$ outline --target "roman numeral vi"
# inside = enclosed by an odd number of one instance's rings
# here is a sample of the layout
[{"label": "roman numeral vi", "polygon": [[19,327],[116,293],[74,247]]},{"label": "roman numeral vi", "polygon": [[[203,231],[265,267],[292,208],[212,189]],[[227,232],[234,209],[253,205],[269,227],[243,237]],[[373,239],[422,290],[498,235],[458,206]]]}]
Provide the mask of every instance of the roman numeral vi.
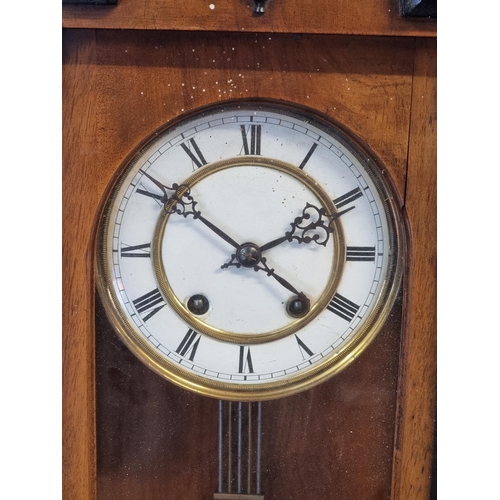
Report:
[{"label": "roman numeral vi", "polygon": [[240,346],[239,355],[239,364],[238,373],[254,373],[253,364],[251,356],[250,347]]}]

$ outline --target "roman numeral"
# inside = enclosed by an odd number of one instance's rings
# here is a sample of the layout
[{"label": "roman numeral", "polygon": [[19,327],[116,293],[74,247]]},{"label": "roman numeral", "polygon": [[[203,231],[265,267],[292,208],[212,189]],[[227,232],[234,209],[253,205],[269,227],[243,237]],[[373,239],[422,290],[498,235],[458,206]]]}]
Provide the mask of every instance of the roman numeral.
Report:
[{"label": "roman numeral", "polygon": [[306,155],[302,162],[299,166],[300,169],[303,169],[311,157],[318,145],[318,143],[314,143],[307,154]]},{"label": "roman numeral", "polygon": [[364,195],[363,194],[359,188],[360,187],[358,187],[353,190],[333,200],[333,202],[337,209],[340,208],[345,205],[350,203],[360,197]]},{"label": "roman numeral", "polygon": [[239,364],[238,373],[254,373],[253,366],[250,349],[250,347],[240,346],[239,357]]},{"label": "roman numeral", "polygon": [[304,352],[310,357],[314,354],[304,342],[296,335],[295,334],[295,338],[297,342],[303,359],[305,359]]},{"label": "roman numeral", "polygon": [[150,258],[150,251],[151,243],[145,243],[140,245],[130,246],[122,246],[120,253],[121,257],[138,258]]},{"label": "roman numeral", "polygon": [[202,335],[191,329],[188,330],[182,341],[176,351],[178,354],[184,357],[189,353],[189,360],[193,361]]},{"label": "roman numeral", "polygon": [[152,198],[156,200],[163,201],[164,197],[164,195],[163,195],[152,193],[143,189],[138,188],[136,191],[138,193],[145,196]]},{"label": "roman numeral", "polygon": [[[191,140],[181,143],[181,146],[186,153],[190,158],[196,166],[198,168],[200,168],[208,163],[201,152],[197,144],[194,139],[189,139]],[[185,143],[188,142],[191,144],[191,148]]]},{"label": "roman numeral", "polygon": [[[157,287],[155,289],[140,297],[136,299],[132,302],[143,321],[147,321],[153,316],[161,309],[166,305]],[[142,313],[146,313],[146,315],[142,317]]]},{"label": "roman numeral", "polygon": [[327,309],[340,317],[345,320],[350,322],[354,317],[359,309],[359,306],[346,298],[339,294],[336,294],[330,303],[327,307]]},{"label": "roman numeral", "polygon": [[[246,155],[261,155],[261,132],[262,126],[253,124],[247,129],[244,125],[241,125],[240,128],[242,136],[244,153]],[[248,130],[250,131],[250,142],[248,139]]]},{"label": "roman numeral", "polygon": [[370,247],[348,246],[346,249],[346,261],[356,261],[375,262],[375,246]]}]

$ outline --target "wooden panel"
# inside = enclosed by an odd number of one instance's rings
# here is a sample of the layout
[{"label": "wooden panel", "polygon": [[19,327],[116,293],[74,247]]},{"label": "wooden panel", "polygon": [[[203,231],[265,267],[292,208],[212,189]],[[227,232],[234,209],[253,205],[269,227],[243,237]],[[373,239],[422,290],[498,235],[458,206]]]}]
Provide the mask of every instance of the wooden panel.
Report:
[{"label": "wooden panel", "polygon": [[[391,478],[400,338],[401,298],[386,328],[359,360],[333,379],[318,387],[293,397],[263,403],[262,470],[262,489],[266,500],[298,499],[305,500],[329,499],[342,500],[389,500],[391,496]],[[97,470],[98,500],[135,500],[142,497],[151,500],[183,500],[187,499],[212,500],[217,488],[217,469],[218,401],[188,393],[163,380],[135,358],[112,330],[98,301],[97,306]]]},{"label": "wooden panel", "polygon": [[95,5],[116,5],[118,2],[118,0],[62,0],[63,5],[66,4],[76,4]]},{"label": "wooden panel", "polygon": [[94,187],[96,158],[93,144],[96,135],[95,66],[95,39],[93,30],[77,33],[65,33],[63,77],[63,198],[63,312],[63,357],[62,361],[63,379],[62,391],[63,403],[63,497],[69,499],[94,499],[95,462],[94,449],[94,393],[93,288],[89,276],[93,275],[91,254],[93,221],[100,194]]},{"label": "wooden panel", "polygon": [[[423,155],[430,163],[422,167],[416,154],[434,139],[427,124],[430,92],[426,92],[420,109],[417,94],[432,76],[428,60],[433,49],[418,42],[415,85],[412,93],[415,40],[409,38],[233,33],[228,34],[142,31],[64,30],[64,191],[63,195],[64,275],[64,468],[63,495],[70,500],[94,499],[94,409],[99,408],[97,427],[107,444],[100,451],[99,486],[101,494],[113,498],[154,498],[158,493],[170,499],[208,498],[203,480],[213,468],[215,437],[215,402],[186,394],[161,380],[136,360],[109,334],[103,347],[116,356],[98,358],[98,400],[94,401],[93,342],[94,305],[91,252],[94,219],[107,186],[121,162],[145,135],[181,113],[209,103],[233,98],[260,97],[289,100],[314,108],[338,120],[365,141],[384,162],[403,200],[405,193],[409,133],[411,124],[412,151],[406,204],[416,242],[428,237],[421,214],[432,213],[432,155]],[[398,307],[390,325],[358,362],[327,384],[307,393],[265,405],[266,448],[274,450],[266,465],[268,498],[293,498],[301,490],[301,500],[324,498],[388,499],[391,495],[391,469],[397,477],[393,489],[401,500],[426,499],[425,467],[428,441],[432,446],[432,430],[427,438],[428,405],[432,400],[432,382],[419,371],[430,367],[418,360],[428,352],[422,348],[432,323],[433,303],[424,296],[425,286],[433,286],[432,242],[414,247],[415,264],[411,269],[416,292],[406,298],[409,308],[430,307],[431,314],[426,320],[413,313],[406,321],[418,321],[406,339],[415,359],[406,358],[401,368],[403,393],[398,449],[393,465],[393,452],[400,331]],[[130,425],[141,425],[145,414],[154,422],[141,436],[130,432]],[[425,385],[424,404],[412,386],[413,382]],[[305,429],[316,429],[312,447]],[[186,422],[192,432],[182,441]],[[425,329],[424,340],[418,340],[419,329]],[[307,477],[316,474],[317,482],[306,482]],[[98,335],[106,332],[101,320]],[[165,493],[166,477],[172,489]],[[285,425],[276,415],[286,415]],[[190,494],[179,488],[186,483]],[[429,177],[422,180],[421,167]],[[142,479],[146,467],[149,481]],[[156,457],[168,459],[160,465]],[[413,414],[416,421],[406,425]]]},{"label": "wooden panel", "polygon": [[395,498],[403,500],[414,498],[428,498],[431,472],[436,411],[436,365],[437,359],[436,318],[436,275],[437,259],[436,234],[437,230],[436,213],[436,122],[437,118],[436,103],[436,44],[434,40],[417,40],[408,167],[408,186],[405,205],[410,223],[412,239],[407,306],[406,330],[401,364],[400,399],[398,411],[399,427],[396,441],[394,486]]},{"label": "wooden panel", "polygon": [[131,29],[218,31],[288,33],[343,34],[410,36],[436,36],[436,21],[428,19],[404,19],[399,14],[399,0],[338,0],[334,2],[327,0],[305,0],[298,2],[287,0],[270,0],[265,14],[256,17],[253,13],[253,0],[216,0],[210,1],[188,0],[181,3],[170,0],[121,0],[116,7],[96,6],[63,5],[63,28],[78,27]]},{"label": "wooden panel", "polygon": [[402,197],[404,192],[406,169],[414,43],[412,39],[277,35],[257,34],[228,34],[223,38],[213,32],[200,34],[152,32],[119,32],[98,30],[99,101],[106,111],[98,116],[103,133],[98,137],[101,162],[115,166],[151,131],[184,112],[210,103],[229,99],[254,97],[289,100],[315,109],[330,116],[345,125],[369,145],[388,167]]}]

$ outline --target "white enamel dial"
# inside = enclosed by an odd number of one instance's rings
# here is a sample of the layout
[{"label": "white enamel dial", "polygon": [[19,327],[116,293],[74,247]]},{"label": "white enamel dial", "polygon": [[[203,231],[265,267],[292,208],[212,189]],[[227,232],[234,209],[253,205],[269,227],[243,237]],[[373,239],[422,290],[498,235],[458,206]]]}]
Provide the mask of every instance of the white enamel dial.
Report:
[{"label": "white enamel dial", "polygon": [[390,310],[399,286],[403,248],[402,231],[392,195],[373,160],[352,139],[321,118],[288,105],[258,102],[245,102],[214,106],[190,115],[154,135],[133,159],[125,164],[105,206],[99,229],[97,260],[98,289],[109,316],[124,341],[138,357],[163,376],[189,390],[224,399],[261,400],[284,396],[314,386],[346,366],[372,339]]}]

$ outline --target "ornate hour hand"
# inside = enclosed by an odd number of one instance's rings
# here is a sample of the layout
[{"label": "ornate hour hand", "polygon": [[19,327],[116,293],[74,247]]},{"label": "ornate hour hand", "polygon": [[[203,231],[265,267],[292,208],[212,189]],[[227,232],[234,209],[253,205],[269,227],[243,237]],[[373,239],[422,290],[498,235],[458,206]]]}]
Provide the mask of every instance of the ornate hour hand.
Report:
[{"label": "ornate hour hand", "polygon": [[198,203],[191,195],[189,187],[185,185],[177,186],[176,194],[172,198],[170,202],[165,205],[165,210],[169,213],[176,213],[186,218],[191,215],[202,223],[230,245],[237,249],[241,246],[238,243],[223,231],[203,216],[202,216],[200,211],[195,208]]},{"label": "ornate hour hand", "polygon": [[173,192],[174,194],[176,190],[174,186],[170,187],[165,185],[150,175],[146,172],[142,170],[139,171],[152,182],[162,191],[163,195],[163,197],[161,201],[165,204],[168,202],[171,196],[169,193],[169,191]]},{"label": "ornate hour hand", "polygon": [[332,222],[355,207],[353,206],[332,215],[326,215],[324,207],[318,208],[308,202],[302,211],[302,215],[298,217],[291,223],[292,229],[283,236],[267,243],[260,247],[261,253],[285,242],[290,242],[295,239],[299,243],[309,243],[313,242],[319,245],[326,246],[333,229]]},{"label": "ornate hour hand", "polygon": [[196,202],[191,194],[189,186],[183,184],[179,185],[175,183],[170,187],[163,184],[145,172],[142,173],[163,191],[164,195],[162,200],[166,212],[170,214],[177,214],[182,215],[185,219],[189,216],[199,220],[221,238],[235,248],[237,249],[241,246],[223,231],[211,222],[201,215],[201,211],[196,209],[197,201]]}]

